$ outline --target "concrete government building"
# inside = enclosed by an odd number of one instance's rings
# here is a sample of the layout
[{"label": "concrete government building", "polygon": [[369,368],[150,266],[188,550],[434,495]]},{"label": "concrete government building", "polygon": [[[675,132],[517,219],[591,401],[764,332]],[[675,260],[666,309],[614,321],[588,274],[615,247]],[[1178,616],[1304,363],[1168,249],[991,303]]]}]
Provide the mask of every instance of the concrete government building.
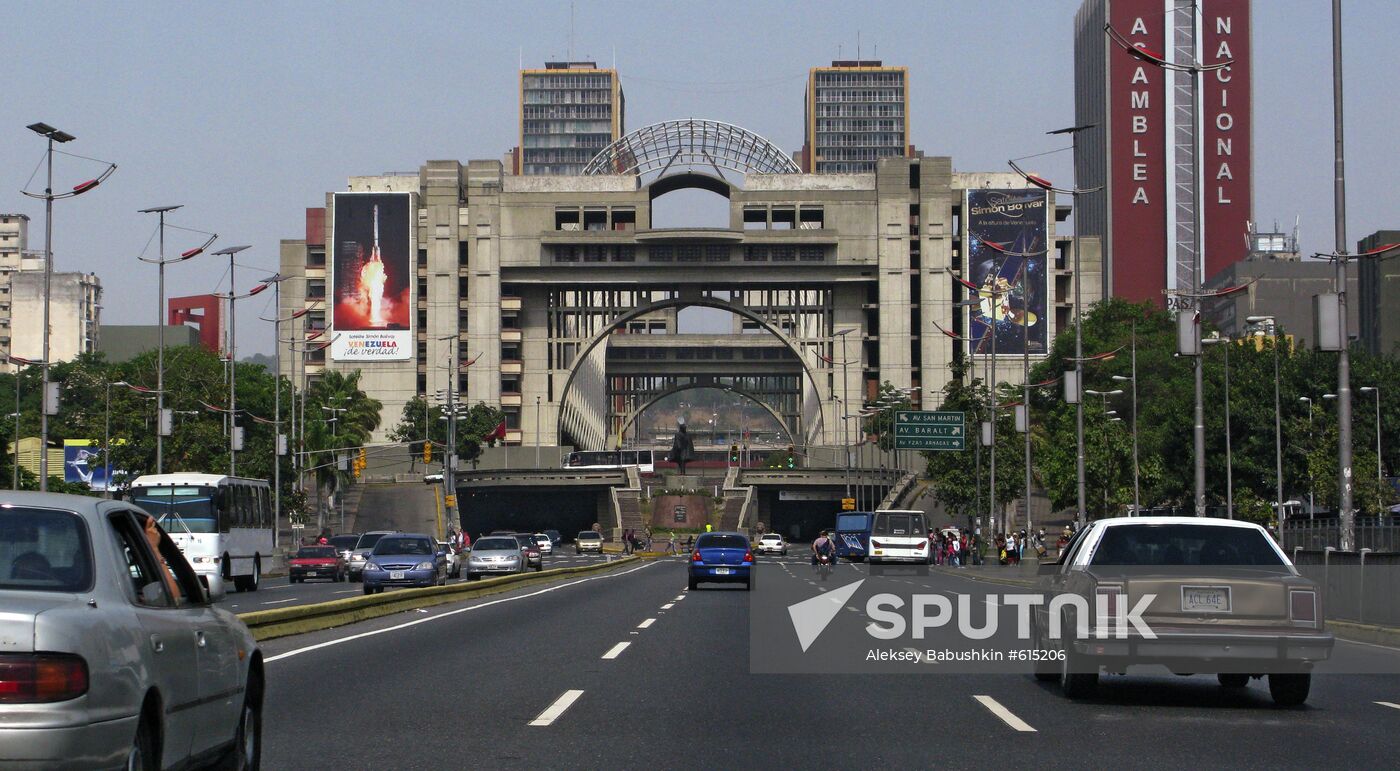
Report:
[{"label": "concrete government building", "polygon": [[[502,407],[507,417],[508,443],[605,449],[633,441],[636,417],[660,398],[694,388],[722,388],[758,404],[780,423],[790,443],[805,447],[840,445],[845,414],[854,414],[884,383],[917,390],[915,405],[935,409],[957,354],[985,353],[995,327],[1001,382],[1021,382],[1021,340],[1028,340],[1033,363],[1071,321],[1072,241],[1054,230],[1069,210],[1016,173],[956,172],[949,157],[923,156],[908,148],[901,118],[898,150],[883,152],[861,173],[805,173],[789,153],[740,126],[688,118],[655,124],[615,138],[575,174],[517,174],[499,160],[429,160],[413,173],[349,177],[346,187],[307,211],[305,237],[281,242],[281,318],[308,311],[283,327],[283,339],[316,341],[279,346],[280,366],[304,386],[331,369],[362,372],[362,388],[384,404],[378,441],[398,422],[405,401],[453,386],[462,401]],[[728,227],[653,227],[653,204],[659,197],[683,189],[703,189],[728,199]],[[678,329],[678,311],[693,306],[732,313],[729,331],[699,334]],[[954,305],[978,294],[967,286],[999,287],[1000,308],[988,299],[981,310],[999,323],[988,326]],[[1098,251],[1095,245],[1083,254],[1085,307],[1100,297]],[[586,70],[591,83],[617,95],[615,72]],[[608,122],[621,127],[621,114],[609,113]]]}]

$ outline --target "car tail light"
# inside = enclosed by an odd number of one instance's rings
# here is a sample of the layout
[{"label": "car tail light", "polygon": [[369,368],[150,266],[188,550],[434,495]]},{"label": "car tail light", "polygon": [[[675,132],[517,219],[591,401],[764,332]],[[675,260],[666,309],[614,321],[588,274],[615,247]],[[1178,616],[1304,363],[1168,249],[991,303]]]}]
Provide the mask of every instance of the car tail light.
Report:
[{"label": "car tail light", "polygon": [[743,561],[747,563],[753,562],[753,556],[751,551],[746,551]]},{"label": "car tail light", "polygon": [[872,539],[870,542],[870,546],[873,548],[884,548],[884,545],[881,543]]},{"label": "car tail light", "polygon": [[697,549],[691,556],[692,562],[702,562],[702,558],[700,553]]},{"label": "car tail light", "polygon": [[85,694],[88,689],[88,670],[85,660],[78,656],[63,654],[21,654],[17,655],[0,655],[0,703],[43,703],[69,700]]},{"label": "car tail light", "polygon": [[1317,620],[1316,592],[1305,590],[1292,590],[1290,594],[1290,618],[1294,621],[1315,624]]}]

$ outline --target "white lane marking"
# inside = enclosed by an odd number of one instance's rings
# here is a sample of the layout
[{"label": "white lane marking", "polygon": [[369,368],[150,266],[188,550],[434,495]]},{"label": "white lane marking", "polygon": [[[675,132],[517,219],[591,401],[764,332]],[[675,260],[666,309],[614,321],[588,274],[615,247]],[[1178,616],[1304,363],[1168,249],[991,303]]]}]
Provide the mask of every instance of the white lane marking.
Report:
[{"label": "white lane marking", "polygon": [[975,699],[1009,726],[1019,732],[1037,732],[1035,729],[1006,708],[989,695],[973,695]]},{"label": "white lane marking", "polygon": [[533,726],[549,726],[558,718],[583,694],[583,690],[572,689],[566,691],[553,703],[527,725]]},{"label": "white lane marking", "polygon": [[340,595],[341,594],[357,594],[362,592],[362,590],[356,589],[348,590],[334,592],[334,594]]},{"label": "white lane marking", "polygon": [[601,656],[602,659],[607,660],[616,659],[625,649],[629,647],[631,643],[627,641],[618,643]]},{"label": "white lane marking", "polygon": [[1380,701],[1376,701],[1375,704],[1395,709],[1400,710],[1400,704],[1390,702]]},{"label": "white lane marking", "polygon": [[1342,639],[1335,640],[1339,644],[1346,644],[1378,648],[1394,652],[1400,652],[1400,647],[1389,646],[1380,644]]},{"label": "white lane marking", "polygon": [[674,607],[674,602],[668,603],[661,606],[661,610],[666,610],[670,609]]},{"label": "white lane marking", "polygon": [[657,620],[654,618],[649,618],[638,624],[637,629],[645,629],[650,627]]},{"label": "white lane marking", "polygon": [[613,573],[579,579],[574,581],[552,585],[534,592],[501,598],[392,626],[351,635],[292,650],[264,659],[265,664],[305,653],[369,637],[447,618],[463,613],[500,604],[529,598],[588,582],[622,576],[648,568],[657,563],[647,562],[637,567]]},{"label": "white lane marking", "polygon": [[269,585],[262,588],[265,590],[276,590],[283,589],[292,588],[293,584],[287,583],[289,584]]},{"label": "white lane marking", "polygon": [[684,600],[686,596],[686,595],[682,594],[675,597],[673,601],[677,601]]},{"label": "white lane marking", "polygon": [[296,601],[299,598],[293,597],[284,599],[260,603],[262,605],[267,605],[278,604]]}]

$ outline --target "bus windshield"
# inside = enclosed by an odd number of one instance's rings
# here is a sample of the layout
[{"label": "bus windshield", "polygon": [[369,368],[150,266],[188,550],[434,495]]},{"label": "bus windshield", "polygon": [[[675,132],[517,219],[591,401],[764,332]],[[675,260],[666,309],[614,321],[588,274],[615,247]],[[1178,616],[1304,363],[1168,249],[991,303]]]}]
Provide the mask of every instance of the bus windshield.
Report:
[{"label": "bus windshield", "polygon": [[838,532],[861,532],[867,530],[870,525],[870,514],[843,514],[837,516],[837,521],[836,528]]},{"label": "bus windshield", "polygon": [[131,501],[154,516],[165,531],[172,534],[189,533],[214,533],[219,531],[214,500],[216,489],[205,487],[134,487],[131,491]]}]

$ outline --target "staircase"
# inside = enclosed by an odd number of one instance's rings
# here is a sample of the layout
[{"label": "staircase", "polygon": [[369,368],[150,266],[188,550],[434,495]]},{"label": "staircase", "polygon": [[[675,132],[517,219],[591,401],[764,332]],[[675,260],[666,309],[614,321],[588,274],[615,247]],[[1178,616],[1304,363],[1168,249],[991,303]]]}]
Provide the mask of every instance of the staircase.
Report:
[{"label": "staircase", "polygon": [[642,530],[646,527],[641,506],[641,487],[640,476],[636,467],[627,467],[627,487],[612,487],[610,491],[619,535],[627,529]]}]

